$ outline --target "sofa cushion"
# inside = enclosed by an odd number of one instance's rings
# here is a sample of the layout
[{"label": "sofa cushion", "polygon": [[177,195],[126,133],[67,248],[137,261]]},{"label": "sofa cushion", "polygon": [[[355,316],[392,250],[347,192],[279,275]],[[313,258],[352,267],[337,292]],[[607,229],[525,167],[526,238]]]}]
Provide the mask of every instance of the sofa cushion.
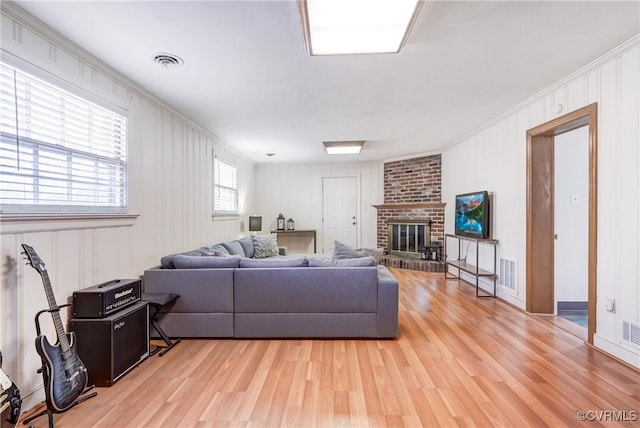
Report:
[{"label": "sofa cushion", "polygon": [[303,256],[275,256],[273,257],[258,259],[252,258],[243,258],[240,262],[240,268],[269,268],[292,267],[308,267],[307,257]]},{"label": "sofa cushion", "polygon": [[242,257],[246,256],[244,252],[243,248],[239,241],[235,240],[236,241],[232,241],[224,243],[221,245],[232,255],[238,255]]},{"label": "sofa cushion", "polygon": [[308,258],[308,267],[330,267],[334,266],[333,263],[333,259],[330,257],[314,256],[312,256]]},{"label": "sofa cushion", "polygon": [[247,236],[242,238],[238,240],[242,247],[244,252],[244,256],[248,258],[252,258],[254,255],[254,247],[253,242],[250,236]]},{"label": "sofa cushion", "polygon": [[308,266],[311,267],[365,267],[376,266],[376,259],[372,256],[368,256],[366,257],[361,257],[345,259],[333,259],[326,257],[310,257],[308,260]]},{"label": "sofa cushion", "polygon": [[365,267],[376,266],[376,262],[374,256],[367,256],[365,257],[360,257],[349,259],[344,259],[334,260],[332,265],[339,267]]},{"label": "sofa cushion", "polygon": [[267,235],[252,235],[251,238],[254,245],[254,255],[253,257],[258,259],[268,257],[277,256],[279,255],[279,251],[277,243],[277,234],[269,234]]},{"label": "sofa cushion", "polygon": [[241,257],[236,255],[223,257],[209,256],[192,256],[179,254],[173,257],[173,263],[176,269],[194,269],[217,268],[237,268],[240,263]]},{"label": "sofa cushion", "polygon": [[175,266],[172,259],[178,255],[197,256],[210,255],[214,255],[214,252],[210,248],[206,247],[202,247],[195,250],[163,256],[160,262],[162,267],[167,269],[171,269],[175,268]]}]

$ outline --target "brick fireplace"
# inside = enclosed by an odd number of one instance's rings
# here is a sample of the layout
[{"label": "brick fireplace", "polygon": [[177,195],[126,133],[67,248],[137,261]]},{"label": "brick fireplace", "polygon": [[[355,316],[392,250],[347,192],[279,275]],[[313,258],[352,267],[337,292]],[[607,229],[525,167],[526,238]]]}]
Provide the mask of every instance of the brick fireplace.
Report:
[{"label": "brick fireplace", "polygon": [[[388,266],[406,268],[415,270],[444,272],[444,263],[437,261],[425,261],[420,259],[417,242],[436,243],[442,251],[444,235],[444,205],[441,201],[441,154],[384,163],[384,204],[376,205],[377,211],[377,246],[385,249],[386,254],[382,259],[382,263]],[[424,231],[411,227],[412,224],[427,225]],[[401,237],[403,243],[401,247],[396,243],[392,246],[394,233],[397,242]],[[400,230],[404,231],[402,235],[398,234]]]}]

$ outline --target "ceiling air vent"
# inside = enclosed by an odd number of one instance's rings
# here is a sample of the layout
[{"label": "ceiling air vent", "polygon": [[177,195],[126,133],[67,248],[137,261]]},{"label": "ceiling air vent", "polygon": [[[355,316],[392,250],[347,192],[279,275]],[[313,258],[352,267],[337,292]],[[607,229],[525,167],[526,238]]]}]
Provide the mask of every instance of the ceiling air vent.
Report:
[{"label": "ceiling air vent", "polygon": [[157,53],[153,58],[154,62],[159,65],[165,68],[183,66],[184,62],[181,58],[175,55],[167,53]]}]

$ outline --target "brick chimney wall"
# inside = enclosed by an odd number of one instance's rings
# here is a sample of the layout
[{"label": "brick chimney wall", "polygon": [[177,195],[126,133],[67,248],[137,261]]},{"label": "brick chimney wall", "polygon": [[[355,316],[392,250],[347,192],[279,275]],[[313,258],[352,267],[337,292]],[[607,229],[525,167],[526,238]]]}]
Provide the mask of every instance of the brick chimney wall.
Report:
[{"label": "brick chimney wall", "polygon": [[[384,204],[441,203],[441,155],[435,155],[384,163]],[[377,243],[378,247],[388,248],[388,222],[395,220],[422,220],[426,222],[431,219],[431,241],[437,241],[442,248],[444,237],[444,207],[435,207],[431,208],[379,208],[377,220]]]}]

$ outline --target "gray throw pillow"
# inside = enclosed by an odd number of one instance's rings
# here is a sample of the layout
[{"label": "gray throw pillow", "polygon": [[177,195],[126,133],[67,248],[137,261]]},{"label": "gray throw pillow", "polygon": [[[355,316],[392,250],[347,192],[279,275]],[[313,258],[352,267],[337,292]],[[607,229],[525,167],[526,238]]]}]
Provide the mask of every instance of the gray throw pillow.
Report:
[{"label": "gray throw pillow", "polygon": [[231,255],[238,255],[242,257],[246,256],[243,249],[242,245],[237,240],[228,242],[222,244],[227,250]]},{"label": "gray throw pillow", "polygon": [[226,255],[226,256],[230,255],[230,254],[226,248],[221,244],[218,244],[214,245],[209,249],[215,252],[216,252],[220,253],[215,255]]},{"label": "gray throw pillow", "polygon": [[356,254],[355,249],[349,246],[338,241],[334,241],[334,252],[333,259],[348,259],[358,257]]},{"label": "gray throw pillow", "polygon": [[173,262],[173,258],[178,255],[197,256],[210,255],[214,255],[209,247],[200,247],[198,249],[186,252],[167,255],[162,257],[160,262],[162,267],[166,269],[172,269],[176,267]]},{"label": "gray throw pillow", "polygon": [[254,250],[253,241],[252,241],[250,236],[247,236],[242,238],[238,240],[242,247],[244,252],[244,256],[248,258],[252,258],[254,255]]},{"label": "gray throw pillow", "polygon": [[371,249],[367,248],[365,248],[355,249],[356,257],[360,257],[373,256],[376,262],[377,263],[378,263],[380,259],[384,254],[384,248]]},{"label": "gray throw pillow", "polygon": [[267,235],[252,235],[251,238],[253,243],[254,249],[254,258],[262,258],[275,256],[279,256],[279,250],[277,244],[277,234],[269,234]]},{"label": "gray throw pillow", "polygon": [[215,257],[217,256],[194,256],[180,255],[180,254],[173,257],[173,263],[177,269],[194,269],[217,268],[237,268],[240,263],[241,257],[239,256]]},{"label": "gray throw pillow", "polygon": [[269,268],[292,267],[308,267],[308,262],[305,256],[279,256],[260,259],[243,258],[240,262],[240,268]]}]

